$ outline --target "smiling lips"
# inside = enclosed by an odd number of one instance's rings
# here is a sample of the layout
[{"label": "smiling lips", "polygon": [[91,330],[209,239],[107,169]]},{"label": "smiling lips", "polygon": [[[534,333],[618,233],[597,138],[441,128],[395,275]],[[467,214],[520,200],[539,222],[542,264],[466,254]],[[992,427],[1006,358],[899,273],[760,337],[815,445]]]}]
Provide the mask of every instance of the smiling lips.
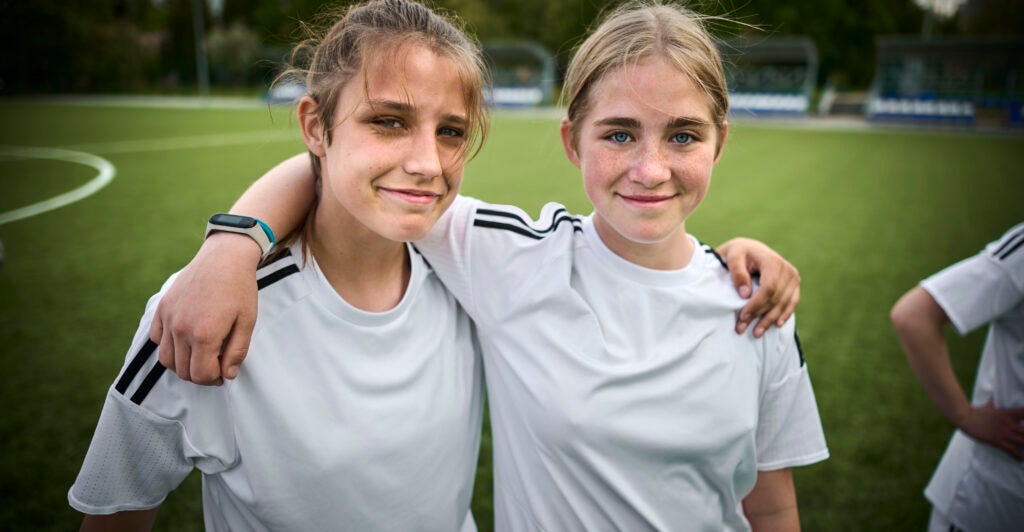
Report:
[{"label": "smiling lips", "polygon": [[653,208],[662,206],[677,196],[677,194],[643,195],[638,195],[616,194],[627,204],[641,208]]},{"label": "smiling lips", "polygon": [[442,195],[431,191],[414,189],[397,189],[393,188],[379,187],[379,190],[398,200],[415,205],[428,205],[433,203],[440,199]]}]

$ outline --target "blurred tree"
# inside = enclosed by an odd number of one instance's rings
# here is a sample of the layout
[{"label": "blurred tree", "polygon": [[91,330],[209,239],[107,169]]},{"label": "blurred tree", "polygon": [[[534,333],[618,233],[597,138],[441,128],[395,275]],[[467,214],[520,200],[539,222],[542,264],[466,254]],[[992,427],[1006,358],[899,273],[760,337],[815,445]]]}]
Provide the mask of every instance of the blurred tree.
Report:
[{"label": "blurred tree", "polygon": [[[0,93],[124,90],[144,85],[171,85],[195,83],[195,57],[191,0],[32,0],[0,0]],[[752,35],[805,35],[813,38],[820,53],[820,79],[831,77],[847,87],[866,87],[874,72],[875,37],[885,35],[920,35],[924,12],[911,0],[689,0],[697,11],[738,20],[738,24],[713,24],[713,31],[723,36]],[[433,4],[458,13],[481,41],[523,39],[538,41],[557,56],[560,70],[565,68],[573,48],[601,11],[623,0],[433,0]],[[224,0],[223,11],[215,18],[205,15],[213,47],[237,22],[257,36],[261,52],[258,57],[280,63],[288,46],[303,37],[300,21],[310,22],[326,6],[347,5],[351,1],[329,2],[322,0]],[[1021,35],[1024,30],[1024,13],[1019,0],[968,0],[957,19],[934,21],[932,35]],[[266,79],[268,66],[259,67],[250,80]],[[244,40],[251,47],[251,33]],[[233,73],[223,80],[238,79]]]},{"label": "blurred tree", "polygon": [[226,27],[219,25],[209,32],[206,43],[214,82],[220,84],[238,86],[249,82],[255,60],[260,56],[261,46],[259,36],[241,20],[235,20]]},{"label": "blurred tree", "polygon": [[1020,0],[968,0],[967,4],[961,10],[959,29],[963,34],[981,36],[1019,36],[1024,35],[1024,6]]}]

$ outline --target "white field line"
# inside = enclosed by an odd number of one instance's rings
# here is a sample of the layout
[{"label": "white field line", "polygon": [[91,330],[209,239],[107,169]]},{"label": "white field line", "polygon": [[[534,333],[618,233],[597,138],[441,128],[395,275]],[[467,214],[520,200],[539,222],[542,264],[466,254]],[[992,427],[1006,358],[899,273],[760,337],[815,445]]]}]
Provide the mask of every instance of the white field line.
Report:
[{"label": "white field line", "polygon": [[85,198],[103,188],[112,181],[116,173],[116,167],[107,160],[92,153],[113,154],[136,153],[155,151],[164,151],[262,143],[270,143],[301,140],[296,130],[265,130],[253,132],[213,134],[185,137],[176,137],[84,144],[60,148],[0,146],[0,158],[61,160],[90,166],[98,170],[98,175],[83,186],[43,201],[0,214],[0,225],[30,217],[62,207]]},{"label": "white field line", "polygon": [[91,166],[100,172],[97,176],[82,186],[67,192],[43,201],[0,214],[0,225],[26,218],[62,207],[85,198],[103,188],[112,181],[116,173],[116,167],[105,159],[88,153],[63,149],[5,146],[0,146],[0,157],[13,158],[49,159],[66,161]]},{"label": "white field line", "polygon": [[96,153],[109,154],[117,154],[204,148],[261,143],[292,141],[302,140],[297,130],[265,130],[254,132],[226,133],[181,137],[158,138],[75,145],[68,148]]}]

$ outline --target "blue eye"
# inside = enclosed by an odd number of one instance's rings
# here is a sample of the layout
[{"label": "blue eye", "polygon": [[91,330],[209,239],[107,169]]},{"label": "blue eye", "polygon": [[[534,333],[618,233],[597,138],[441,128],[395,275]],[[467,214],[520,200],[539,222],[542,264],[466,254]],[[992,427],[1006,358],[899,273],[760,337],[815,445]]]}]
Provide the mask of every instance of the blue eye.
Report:
[{"label": "blue eye", "polygon": [[439,129],[437,133],[441,136],[450,137],[461,137],[465,134],[458,129],[445,127]]},{"label": "blue eye", "polygon": [[614,142],[619,143],[623,143],[627,142],[632,139],[627,133],[621,132],[613,132],[608,138]]},{"label": "blue eye", "polygon": [[671,141],[675,143],[686,144],[692,142],[694,139],[692,135],[688,133],[677,133],[671,137]]}]

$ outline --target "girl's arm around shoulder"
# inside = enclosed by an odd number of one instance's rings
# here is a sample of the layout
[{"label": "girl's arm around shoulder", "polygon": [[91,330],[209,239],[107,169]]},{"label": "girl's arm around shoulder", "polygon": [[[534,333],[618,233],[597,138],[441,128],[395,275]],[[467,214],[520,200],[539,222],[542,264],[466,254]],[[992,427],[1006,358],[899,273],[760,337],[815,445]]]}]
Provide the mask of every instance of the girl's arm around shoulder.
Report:
[{"label": "girl's arm around shoulder", "polygon": [[[246,235],[219,232],[211,235],[201,247],[197,255],[182,271],[161,302],[149,333],[151,339],[163,346],[160,355],[160,362],[183,379],[202,384],[221,384],[223,376],[230,379],[236,376],[247,352],[256,318],[257,298],[256,270],[261,256],[260,248]],[[275,234],[282,237],[292,232],[304,218],[315,198],[315,185],[307,154],[300,154],[280,163],[252,185],[231,209],[232,213],[255,217],[267,223]]]},{"label": "girl's arm around shoulder", "polygon": [[768,471],[759,471],[755,487],[743,500],[743,507],[744,513],[754,532],[795,532],[800,530],[799,516],[795,489],[790,468]]}]

